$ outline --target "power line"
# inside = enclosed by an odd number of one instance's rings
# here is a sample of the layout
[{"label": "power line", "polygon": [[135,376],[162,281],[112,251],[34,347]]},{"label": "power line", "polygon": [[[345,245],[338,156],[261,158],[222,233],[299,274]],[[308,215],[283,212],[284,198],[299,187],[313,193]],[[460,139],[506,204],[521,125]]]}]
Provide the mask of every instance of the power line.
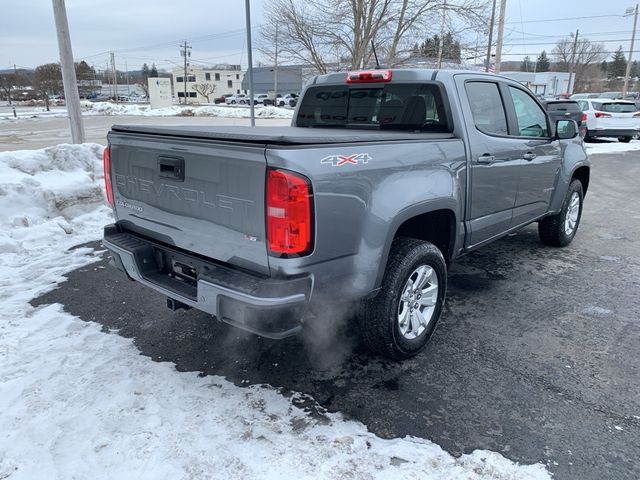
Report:
[{"label": "power line", "polygon": [[[531,46],[550,45],[554,45],[559,42],[555,41],[551,41],[549,42],[540,42],[532,43],[528,42],[522,43],[514,43],[504,44],[504,46]],[[600,40],[600,42],[626,42],[632,40],[630,39],[609,39],[605,40]]]},{"label": "power line", "polygon": [[609,18],[613,17],[617,18],[624,17],[624,15],[616,15],[610,14],[608,15],[601,15],[589,16],[573,17],[557,18],[532,20],[524,21],[516,21],[506,22],[506,24],[515,24],[534,23],[553,22],[557,21],[574,20],[590,19],[601,18]]}]

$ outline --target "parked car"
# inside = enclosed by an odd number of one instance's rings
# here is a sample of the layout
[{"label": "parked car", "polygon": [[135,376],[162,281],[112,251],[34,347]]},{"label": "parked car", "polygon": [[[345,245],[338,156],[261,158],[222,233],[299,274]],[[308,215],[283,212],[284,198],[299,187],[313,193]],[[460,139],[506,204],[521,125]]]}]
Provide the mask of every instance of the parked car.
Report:
[{"label": "parked car", "polygon": [[299,95],[295,93],[290,93],[281,98],[279,102],[278,101],[278,106],[282,107],[287,106],[291,107],[295,107],[297,103],[297,99],[299,98]]},{"label": "parked car", "polygon": [[599,98],[614,99],[614,100],[623,99],[623,94],[624,93],[620,92],[610,91],[612,92],[605,92],[601,93]]},{"label": "parked car", "polygon": [[232,96],[234,94],[224,94],[214,99],[214,104],[219,104],[226,103],[226,99]]},{"label": "parked car", "polygon": [[225,102],[226,104],[237,105],[235,104],[243,105],[248,104],[248,96],[244,94],[234,94],[230,96],[225,98]]},{"label": "parked car", "polygon": [[113,125],[103,157],[107,200],[115,212],[116,223],[105,227],[103,243],[112,255],[112,263],[132,279],[165,295],[170,309],[193,307],[214,315],[217,319],[257,334],[278,339],[298,334],[316,311],[331,311],[331,302],[353,302],[365,344],[374,351],[399,360],[418,354],[430,339],[444,307],[448,262],[536,221],[541,242],[558,247],[568,245],[577,233],[591,168],[574,120],[562,119],[554,124],[527,88],[505,77],[464,71],[414,69],[333,73],[315,77],[300,97],[300,105],[290,127]]},{"label": "parked car", "polygon": [[585,99],[594,98],[600,98],[602,94],[598,93],[578,93],[570,96],[571,101],[572,100]]},{"label": "parked car", "polygon": [[582,111],[578,103],[572,100],[544,100],[542,103],[553,123],[561,119],[571,119],[576,121],[579,127],[582,124]]},{"label": "parked car", "polygon": [[267,106],[272,105],[277,105],[279,101],[279,100],[282,96],[281,94],[277,94],[275,97],[275,99],[270,97],[266,99],[264,99],[263,104],[263,105]]},{"label": "parked car", "polygon": [[267,94],[256,94],[253,96],[254,104],[255,105],[263,105],[265,100],[269,101],[269,95]]},{"label": "parked car", "polygon": [[608,98],[602,98],[598,99],[578,100],[578,104],[583,112],[583,124],[586,125],[585,141],[598,137],[617,137],[619,141],[626,143],[630,142],[633,137],[637,135],[640,128],[640,114],[634,102],[623,100],[612,100]]}]

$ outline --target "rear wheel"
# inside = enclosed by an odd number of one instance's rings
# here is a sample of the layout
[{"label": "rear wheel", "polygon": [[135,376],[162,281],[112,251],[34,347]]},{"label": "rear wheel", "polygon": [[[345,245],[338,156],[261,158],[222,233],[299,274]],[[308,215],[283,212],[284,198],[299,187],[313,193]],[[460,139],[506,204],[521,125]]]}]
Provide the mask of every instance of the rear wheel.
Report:
[{"label": "rear wheel", "polygon": [[426,345],[433,333],[440,316],[445,297],[447,277],[445,260],[439,249],[431,243],[409,238],[399,238],[394,240],[385,271],[380,292],[373,298],[362,302],[359,314],[359,322],[364,342],[372,351],[397,360],[409,358],[419,353]]},{"label": "rear wheel", "polygon": [[588,128],[587,130],[586,128],[585,133],[583,140],[586,142],[590,142],[593,138],[594,137],[590,136]]},{"label": "rear wheel", "polygon": [[581,217],[584,197],[582,184],[578,179],[573,179],[570,185],[561,210],[558,214],[544,218],[538,224],[539,237],[543,243],[550,246],[561,247],[569,245],[573,239],[577,231]]},{"label": "rear wheel", "polygon": [[632,138],[633,137],[629,136],[618,137],[619,142],[625,143],[629,143],[632,139]]}]

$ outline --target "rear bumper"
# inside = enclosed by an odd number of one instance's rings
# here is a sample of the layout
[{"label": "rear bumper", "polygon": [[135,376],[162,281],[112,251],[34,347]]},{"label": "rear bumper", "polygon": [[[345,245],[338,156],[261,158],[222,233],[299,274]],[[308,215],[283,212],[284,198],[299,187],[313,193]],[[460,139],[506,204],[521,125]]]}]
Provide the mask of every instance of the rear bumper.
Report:
[{"label": "rear bumper", "polygon": [[637,134],[639,130],[631,128],[633,129],[589,129],[589,135],[593,137],[593,136],[600,137],[620,137],[633,136]]},{"label": "rear bumper", "polygon": [[[131,278],[175,300],[213,315],[224,322],[259,335],[275,339],[281,339],[295,334],[301,330],[303,315],[308,305],[313,281],[309,276],[281,279],[264,278],[230,268],[163,244],[154,242],[122,230],[116,225],[107,225],[104,230],[103,243],[113,257],[112,265],[125,273]],[[193,278],[176,275],[172,265],[177,263],[191,269]]]}]

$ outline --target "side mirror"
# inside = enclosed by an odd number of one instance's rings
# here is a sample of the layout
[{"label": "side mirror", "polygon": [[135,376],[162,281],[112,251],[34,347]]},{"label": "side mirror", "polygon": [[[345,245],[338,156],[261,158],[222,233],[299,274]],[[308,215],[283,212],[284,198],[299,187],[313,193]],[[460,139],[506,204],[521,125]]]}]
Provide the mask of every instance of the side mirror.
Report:
[{"label": "side mirror", "polygon": [[572,139],[576,137],[579,133],[579,129],[576,121],[567,119],[562,119],[557,121],[556,122],[556,139]]}]

